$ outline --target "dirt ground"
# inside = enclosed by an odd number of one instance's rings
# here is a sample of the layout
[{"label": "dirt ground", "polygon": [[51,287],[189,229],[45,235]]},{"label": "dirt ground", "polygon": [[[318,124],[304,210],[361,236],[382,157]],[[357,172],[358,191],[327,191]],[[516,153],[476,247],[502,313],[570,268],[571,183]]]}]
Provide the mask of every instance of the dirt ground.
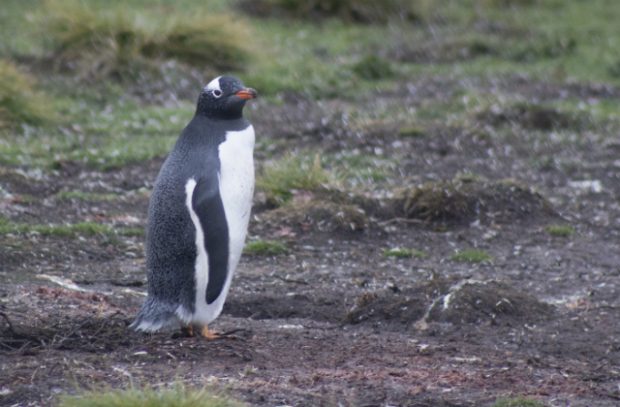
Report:
[{"label": "dirt ground", "polygon": [[[177,380],[190,385],[208,385],[255,406],[491,406],[497,398],[523,396],[554,406],[620,406],[620,161],[620,142],[605,132],[605,123],[592,124],[587,118],[566,117],[556,111],[517,109],[481,111],[465,123],[437,124],[408,135],[398,131],[398,124],[385,119],[365,128],[352,129],[345,119],[346,101],[320,103],[292,97],[279,107],[262,101],[248,112],[259,138],[266,137],[274,151],[292,151],[309,146],[324,151],[360,152],[398,163],[393,177],[366,191],[338,195],[329,190],[298,193],[289,207],[271,209],[258,193],[249,237],[287,242],[288,254],[243,256],[223,313],[212,327],[233,336],[209,342],[172,333],[140,334],[127,330],[145,295],[143,237],[99,234],[71,237],[29,233],[0,234],[0,405],[51,405],[59,394],[104,386],[157,385]],[[74,223],[94,220],[117,227],[144,227],[149,191],[163,159],[101,173],[69,161],[50,173],[5,167],[0,174],[0,209],[12,221],[30,223]],[[378,93],[356,102],[370,110],[377,106],[419,106],[471,86],[493,93],[507,92],[544,102],[568,97],[620,101],[620,90],[579,84],[554,85],[512,76],[487,82],[463,84],[440,78],[420,78],[403,83],[400,91]],[[115,200],[59,199],[57,192],[74,190],[119,194]],[[479,263],[459,262],[452,257],[457,250],[482,249],[493,258]],[[424,251],[427,256],[386,257],[383,250],[399,246]],[[571,225],[575,233],[562,237],[548,232],[548,225]],[[579,138],[561,137],[563,126],[579,127]],[[436,181],[429,198],[413,187]],[[456,176],[468,172],[476,177]]]}]

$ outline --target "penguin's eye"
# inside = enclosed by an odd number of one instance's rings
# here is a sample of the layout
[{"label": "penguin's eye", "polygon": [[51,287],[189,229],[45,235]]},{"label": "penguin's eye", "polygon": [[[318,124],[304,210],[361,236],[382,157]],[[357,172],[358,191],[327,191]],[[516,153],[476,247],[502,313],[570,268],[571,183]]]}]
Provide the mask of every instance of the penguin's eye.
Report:
[{"label": "penguin's eye", "polygon": [[222,91],[217,89],[216,89],[212,91],[212,95],[216,98],[220,98],[222,95]]}]

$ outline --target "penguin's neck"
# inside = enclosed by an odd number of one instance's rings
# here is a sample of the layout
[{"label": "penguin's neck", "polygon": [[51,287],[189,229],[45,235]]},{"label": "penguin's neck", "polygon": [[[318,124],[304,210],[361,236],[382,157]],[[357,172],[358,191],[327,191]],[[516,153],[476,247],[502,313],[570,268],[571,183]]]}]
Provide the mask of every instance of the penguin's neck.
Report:
[{"label": "penguin's neck", "polygon": [[234,120],[241,119],[243,115],[243,110],[244,104],[242,103],[225,106],[220,106],[209,104],[209,102],[203,94],[201,94],[196,107],[195,116],[200,116],[216,120]]},{"label": "penguin's neck", "polygon": [[181,137],[190,145],[219,144],[225,140],[227,131],[239,131],[243,130],[249,126],[249,122],[245,118],[241,117],[234,119],[216,119],[197,114],[190,122],[183,133]]}]

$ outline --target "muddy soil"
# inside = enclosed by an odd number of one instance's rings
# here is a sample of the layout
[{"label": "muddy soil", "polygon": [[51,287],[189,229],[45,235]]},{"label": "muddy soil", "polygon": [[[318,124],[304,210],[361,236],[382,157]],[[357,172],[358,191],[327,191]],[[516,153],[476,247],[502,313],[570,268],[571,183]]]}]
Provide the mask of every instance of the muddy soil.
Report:
[{"label": "muddy soil", "polygon": [[[357,151],[396,161],[399,169],[390,180],[369,190],[334,196],[317,192],[296,198],[291,206],[276,209],[257,203],[250,229],[250,239],[277,239],[288,244],[287,255],[243,257],[222,315],[212,327],[230,336],[210,342],[173,333],[139,334],[127,330],[143,299],[146,288],[142,237],[97,235],[72,237],[24,233],[0,235],[0,405],[52,405],[58,394],[105,386],[158,385],[175,380],[198,386],[209,385],[256,406],[489,406],[499,397],[526,396],[552,406],[620,406],[620,177],[619,144],[606,126],[563,116],[555,110],[528,110],[525,106],[473,114],[469,123],[431,125],[414,137],[403,136],[392,122],[352,131],[342,119],[352,102],[337,101],[321,104],[298,98],[276,108],[263,101],[248,113],[263,143],[256,158],[312,147],[326,151]],[[116,227],[144,227],[149,191],[163,158],[102,173],[71,162],[43,173],[5,167],[0,174],[2,214],[16,223],[59,223],[95,220]],[[511,77],[476,84],[429,78],[402,83],[399,92],[385,92],[358,102],[370,110],[379,105],[420,105],[472,86],[544,100],[583,95],[620,101],[620,91],[579,85],[553,86]],[[59,199],[58,191],[116,193],[118,200]],[[456,252],[476,247],[492,257],[480,263],[460,262],[452,257]],[[396,247],[421,249],[426,256],[386,257],[383,250]],[[575,232],[565,237],[548,233],[547,225],[570,225]],[[579,122],[579,137],[557,136],[575,120]],[[476,179],[458,178],[465,172],[476,174]],[[425,199],[423,186],[436,195]]]}]

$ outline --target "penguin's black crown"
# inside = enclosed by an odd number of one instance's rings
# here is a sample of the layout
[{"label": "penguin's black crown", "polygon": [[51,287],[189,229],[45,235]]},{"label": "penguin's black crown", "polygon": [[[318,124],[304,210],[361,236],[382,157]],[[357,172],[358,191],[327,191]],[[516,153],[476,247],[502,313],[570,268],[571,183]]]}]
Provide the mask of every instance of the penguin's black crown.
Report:
[{"label": "penguin's black crown", "polygon": [[196,114],[216,119],[237,119],[242,117],[243,108],[247,100],[257,98],[257,93],[254,89],[245,87],[241,81],[235,77],[225,76],[221,76],[212,80],[208,85],[204,87],[198,99],[197,105]]}]

